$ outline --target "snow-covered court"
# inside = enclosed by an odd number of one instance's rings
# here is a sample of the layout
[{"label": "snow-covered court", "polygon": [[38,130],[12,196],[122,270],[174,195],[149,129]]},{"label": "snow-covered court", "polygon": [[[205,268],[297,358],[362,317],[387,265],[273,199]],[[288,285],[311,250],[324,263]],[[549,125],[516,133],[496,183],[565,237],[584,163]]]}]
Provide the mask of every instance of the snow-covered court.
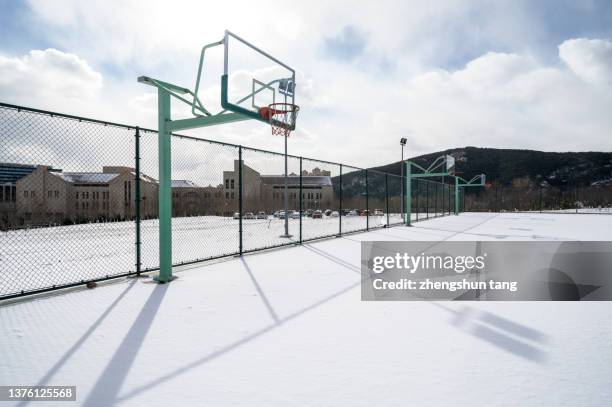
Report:
[{"label": "snow-covered court", "polygon": [[612,216],[514,213],[466,213],[417,223],[411,228],[400,226],[186,267],[175,271],[178,279],[167,285],[157,285],[149,278],[127,279],[103,285],[93,290],[79,289],[0,306],[0,382],[5,385],[77,385],[77,405],[94,406],[360,406],[593,406],[612,405],[612,302],[360,302],[360,242],[364,240],[611,240]]}]

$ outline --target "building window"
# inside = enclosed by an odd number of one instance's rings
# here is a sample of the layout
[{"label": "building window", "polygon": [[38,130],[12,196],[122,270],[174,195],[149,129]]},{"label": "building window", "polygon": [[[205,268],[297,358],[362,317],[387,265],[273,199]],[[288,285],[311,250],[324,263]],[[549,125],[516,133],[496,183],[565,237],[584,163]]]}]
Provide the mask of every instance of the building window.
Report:
[{"label": "building window", "polygon": [[228,189],[229,189],[229,179],[226,179],[225,182],[225,188]]},{"label": "building window", "polygon": [[11,200],[12,202],[16,202],[16,186],[12,186],[10,187],[11,193]]},{"label": "building window", "polygon": [[228,198],[229,200],[229,192],[225,192],[227,193],[225,195],[227,196],[225,196],[227,200]]},{"label": "building window", "polygon": [[35,191],[31,191],[31,197],[34,198],[35,196]]},{"label": "building window", "polygon": [[234,189],[235,186],[234,179],[231,179],[231,189]]},{"label": "building window", "polygon": [[[0,202],[4,201],[4,187],[1,187],[0,190]],[[7,200],[8,202],[8,199]]]},{"label": "building window", "polygon": [[235,197],[235,193],[233,192],[231,192],[231,199],[234,199]]},{"label": "building window", "polygon": [[59,198],[59,191],[55,190],[57,191],[54,191],[54,194],[55,198]]},{"label": "building window", "polygon": [[48,198],[51,198],[52,196],[52,191],[50,190],[46,191],[48,192]]},{"label": "building window", "polygon": [[27,198],[29,194],[27,190],[25,190],[24,193],[24,197]]}]

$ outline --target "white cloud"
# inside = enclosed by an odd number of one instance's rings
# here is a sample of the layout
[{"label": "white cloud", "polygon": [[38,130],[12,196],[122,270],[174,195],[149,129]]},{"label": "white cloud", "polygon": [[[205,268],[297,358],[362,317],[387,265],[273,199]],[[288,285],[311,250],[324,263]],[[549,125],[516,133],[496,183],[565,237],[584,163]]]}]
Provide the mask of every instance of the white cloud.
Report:
[{"label": "white cloud", "polygon": [[19,57],[8,57],[0,55],[0,95],[2,99],[19,103],[34,103],[38,106],[49,107],[56,103],[63,105],[72,104],[94,98],[103,87],[102,75],[91,68],[86,61],[73,54],[61,52],[55,49],[47,49],[45,50],[32,50],[26,55]]},{"label": "white cloud", "polygon": [[564,41],[559,47],[559,56],[575,74],[588,81],[596,83],[612,83],[612,42],[599,39],[591,39],[580,38]]},{"label": "white cloud", "polygon": [[[559,61],[539,57],[531,41],[542,32],[529,9],[529,3],[476,1],[468,3],[457,0],[433,5],[418,1],[370,2],[354,7],[354,1],[297,2],[279,9],[274,1],[222,3],[141,1],[123,1],[119,12],[106,1],[57,0],[51,5],[48,1],[30,0],[32,23],[52,43],[75,54],[99,71],[110,66],[113,72],[105,77],[105,88],[80,93],[94,95],[89,104],[57,104],[61,91],[27,92],[30,96],[19,100],[25,104],[83,114],[156,128],[156,95],[134,80],[143,74],[193,88],[201,45],[219,39],[227,27],[298,69],[298,102],[301,106],[298,129],[290,140],[290,153],[365,166],[386,163],[397,158],[399,137],[409,137],[410,155],[467,145],[555,150],[612,150],[609,135],[612,131],[609,40],[568,40],[559,46]],[[206,138],[281,151],[282,143],[261,123],[245,122],[193,131]],[[323,51],[326,38],[337,36],[346,26],[353,26],[361,33],[359,52],[349,62],[327,57]],[[213,104],[218,102],[218,80],[223,54],[207,53],[205,100]],[[206,106],[218,112],[218,106]]]}]

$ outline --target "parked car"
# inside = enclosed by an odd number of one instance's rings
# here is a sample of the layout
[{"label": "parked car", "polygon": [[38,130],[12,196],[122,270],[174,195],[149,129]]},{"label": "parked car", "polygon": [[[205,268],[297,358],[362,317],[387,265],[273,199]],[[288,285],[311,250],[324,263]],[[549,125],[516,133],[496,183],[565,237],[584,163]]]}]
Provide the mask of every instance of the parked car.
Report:
[{"label": "parked car", "polygon": [[324,213],[326,216],[330,216],[332,212],[332,210],[328,209],[327,210],[326,209]]},{"label": "parked car", "polygon": [[268,216],[265,212],[261,211],[257,213],[256,218],[257,219],[267,219],[268,217]]},{"label": "parked car", "polygon": [[240,214],[237,212],[236,211],[233,215],[233,219],[237,220],[238,219],[240,218]]},{"label": "parked car", "polygon": [[383,210],[379,209],[375,209],[373,215],[376,216],[383,216],[384,214]]},{"label": "parked car", "polygon": [[291,219],[300,219],[300,217],[301,217],[299,212],[297,211],[290,211],[290,215],[289,215]]},{"label": "parked car", "polygon": [[339,217],[339,212],[337,211],[332,211],[330,214],[331,217]]},{"label": "parked car", "polygon": [[348,216],[358,216],[358,212],[356,210],[352,210],[348,212],[347,215]]},{"label": "parked car", "polygon": [[370,211],[368,210],[363,210],[362,212],[361,210],[360,216],[368,216],[370,215]]},{"label": "parked car", "polygon": [[305,211],[306,217],[310,217],[312,218],[314,210],[310,209],[308,209]]},{"label": "parked car", "polygon": [[323,218],[323,214],[321,210],[317,210],[313,212],[312,218],[315,219],[321,219]]},{"label": "parked car", "polygon": [[278,214],[277,217],[279,219],[285,219],[285,212],[284,210],[282,211],[278,211],[277,214]]},{"label": "parked car", "polygon": [[247,220],[251,219],[251,220],[256,218],[252,212],[246,212],[243,218],[243,219],[247,219]]}]

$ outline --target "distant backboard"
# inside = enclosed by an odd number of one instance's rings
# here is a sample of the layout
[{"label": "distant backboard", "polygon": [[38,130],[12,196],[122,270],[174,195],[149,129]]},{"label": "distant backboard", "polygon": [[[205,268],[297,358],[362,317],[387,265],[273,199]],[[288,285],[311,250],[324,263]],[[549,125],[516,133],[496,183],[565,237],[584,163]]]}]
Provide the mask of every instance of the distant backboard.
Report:
[{"label": "distant backboard", "polygon": [[274,103],[288,103],[295,104],[295,71],[287,65],[227,30],[224,37],[224,73],[221,80],[221,104],[224,109],[243,114],[262,121],[268,121],[260,115],[260,109]]},{"label": "distant backboard", "polygon": [[450,155],[446,155],[446,172],[450,174],[453,174],[455,171],[455,159],[454,157]]}]

